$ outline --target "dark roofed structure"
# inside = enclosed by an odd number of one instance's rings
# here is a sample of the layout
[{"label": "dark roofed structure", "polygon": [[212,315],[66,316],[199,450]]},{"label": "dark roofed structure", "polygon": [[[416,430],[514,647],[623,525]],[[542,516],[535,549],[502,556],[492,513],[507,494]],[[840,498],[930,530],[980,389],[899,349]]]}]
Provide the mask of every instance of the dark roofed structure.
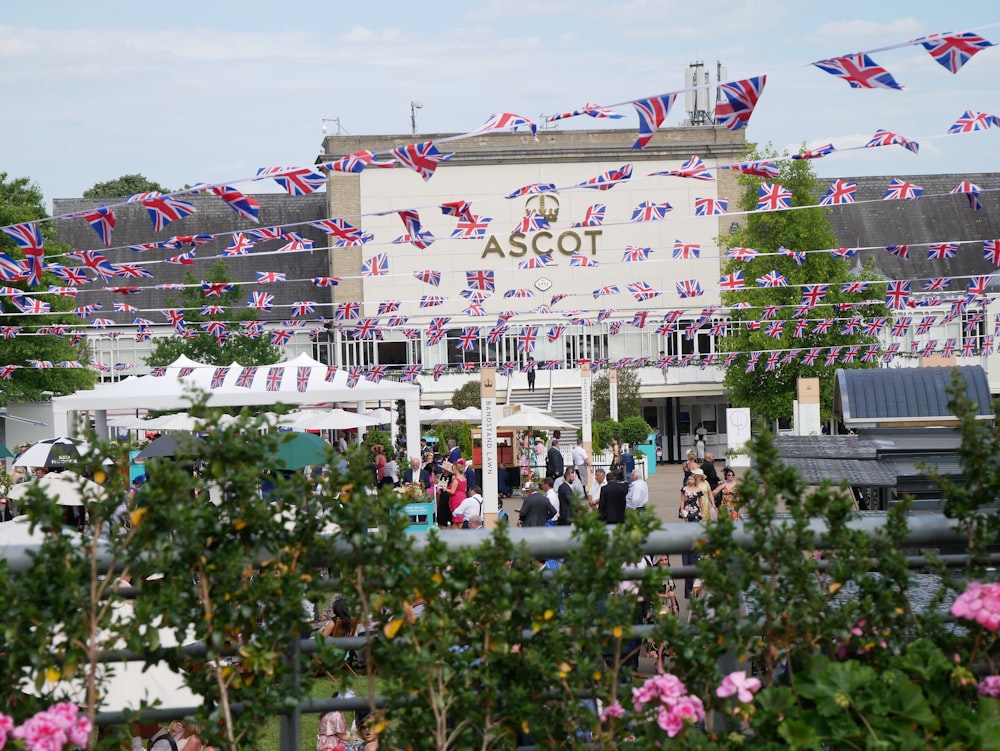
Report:
[{"label": "dark roofed structure", "polygon": [[883,507],[888,490],[896,486],[897,474],[893,464],[878,460],[878,444],[874,441],[857,435],[780,436],[775,439],[775,446],[783,463],[797,471],[804,482],[811,485],[819,485],[826,481],[836,484],[848,483],[860,504],[870,498],[874,503],[864,503],[864,508]]},{"label": "dark roofed structure", "polygon": [[917,427],[954,425],[957,421],[948,405],[953,376],[957,372],[963,381],[965,393],[977,406],[977,417],[992,420],[993,414],[989,386],[985,370],[980,366],[955,366],[957,367],[895,368],[837,370],[834,398],[834,410],[848,429],[889,427]]}]

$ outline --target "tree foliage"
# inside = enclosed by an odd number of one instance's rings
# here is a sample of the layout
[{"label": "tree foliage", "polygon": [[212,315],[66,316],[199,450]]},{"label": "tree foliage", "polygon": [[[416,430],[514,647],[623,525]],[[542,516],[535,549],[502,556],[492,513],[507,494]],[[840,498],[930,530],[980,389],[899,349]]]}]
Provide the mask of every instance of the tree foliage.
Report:
[{"label": "tree foliage", "polygon": [[[731,405],[751,408],[753,415],[771,422],[790,418],[799,378],[819,377],[821,388],[821,416],[828,420],[833,413],[834,369],[825,364],[828,351],[824,348],[814,365],[803,364],[800,357],[808,348],[864,346],[878,342],[877,337],[865,335],[863,324],[877,317],[888,317],[881,286],[875,285],[862,292],[842,292],[843,283],[858,280],[871,281],[878,278],[869,267],[855,272],[849,259],[831,253],[837,246],[826,207],[787,211],[755,212],[761,178],[740,176],[744,191],[738,207],[749,212],[745,226],[720,238],[720,247],[749,247],[763,254],[752,261],[727,260],[722,273],[744,272],[745,290],[722,293],[723,302],[730,308],[733,324],[719,345],[723,351],[742,353],[726,371],[725,383]],[[824,190],[807,160],[787,160],[780,162],[780,174],[776,182],[792,193],[792,206],[815,206]],[[823,302],[812,308],[800,307],[805,284],[829,284]],[[759,287],[754,280],[775,269],[787,279],[788,287]],[[876,367],[878,362],[863,362],[860,353],[849,363],[837,361],[838,368]],[[752,149],[747,158],[758,159],[777,156],[773,149]],[[828,333],[817,333],[816,324],[823,319],[834,319]],[[807,253],[802,263],[780,251],[824,251]],[[768,371],[767,355],[778,350],[782,360]],[[809,321],[804,335],[795,338],[795,322],[801,320]],[[746,372],[751,353],[762,353],[752,372]],[[770,322],[783,322],[780,335],[771,336]],[[860,324],[856,333],[843,333],[849,320]],[[732,306],[745,301],[751,306],[741,310]],[[785,362],[790,352],[798,350],[798,355]],[[841,313],[840,304],[851,305]]]},{"label": "tree foliage", "polygon": [[461,410],[470,407],[481,408],[481,382],[477,379],[465,383],[454,392],[451,399],[451,407]]},{"label": "tree foliage", "polygon": [[[44,399],[47,393],[66,394],[93,386],[96,374],[87,368],[37,368],[29,360],[53,362],[76,361],[86,366],[89,362],[89,352],[83,340],[75,340],[71,332],[60,327],[69,324],[79,324],[79,320],[69,313],[74,306],[73,298],[50,294],[32,294],[30,298],[48,302],[52,313],[40,315],[21,314],[10,295],[0,296],[0,309],[4,313],[3,325],[21,329],[19,335],[3,341],[3,354],[0,365],[18,365],[10,379],[0,380],[0,405],[15,401],[36,401]],[[47,218],[41,189],[28,178],[8,178],[7,173],[0,173],[0,226],[14,225]],[[52,240],[53,233],[47,223],[39,223],[46,255],[61,255],[71,251],[70,247]],[[17,260],[24,259],[24,254],[6,234],[0,232],[0,253]],[[4,280],[3,286],[33,292],[40,288],[32,288],[24,281]],[[44,273],[42,279],[43,286],[60,286],[60,280],[48,273]],[[39,333],[47,329],[56,333]]]},{"label": "tree foliage", "polygon": [[169,193],[170,191],[158,183],[147,178],[140,173],[123,175],[108,181],[97,183],[82,193],[84,198],[122,198],[141,193],[152,192]]},{"label": "tree foliage", "polygon": [[[168,305],[185,309],[185,320],[194,334],[190,337],[168,337],[158,339],[144,362],[151,367],[167,365],[183,354],[193,360],[219,366],[227,366],[235,362],[245,366],[253,366],[271,364],[279,361],[283,353],[281,348],[271,344],[268,338],[247,336],[243,329],[232,323],[257,320],[255,311],[242,306],[241,293],[236,289],[210,299],[225,309],[221,313],[205,315],[201,311],[206,299],[199,285],[199,279],[187,273],[185,281],[188,286],[177,298],[168,300]],[[224,261],[216,261],[203,280],[215,283],[228,283],[233,280]],[[201,324],[213,320],[227,323],[226,337],[220,337],[205,329]]]},{"label": "tree foliage", "polygon": [[[617,392],[618,420],[622,421],[629,417],[640,416],[640,407],[641,401],[640,390],[641,382],[636,368],[626,368],[617,369]],[[609,372],[605,371],[594,377],[592,387],[593,420],[598,421],[606,421],[611,419]]]}]

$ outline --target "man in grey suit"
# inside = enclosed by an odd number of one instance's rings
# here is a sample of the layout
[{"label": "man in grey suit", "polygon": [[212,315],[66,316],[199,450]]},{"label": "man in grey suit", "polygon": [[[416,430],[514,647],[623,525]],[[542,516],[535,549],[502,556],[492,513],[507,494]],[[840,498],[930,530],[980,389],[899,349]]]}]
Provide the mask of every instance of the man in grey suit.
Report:
[{"label": "man in grey suit", "polygon": [[543,527],[557,513],[546,496],[538,492],[537,486],[533,481],[525,484],[525,492],[529,494],[524,498],[520,511],[519,509],[520,527]]}]

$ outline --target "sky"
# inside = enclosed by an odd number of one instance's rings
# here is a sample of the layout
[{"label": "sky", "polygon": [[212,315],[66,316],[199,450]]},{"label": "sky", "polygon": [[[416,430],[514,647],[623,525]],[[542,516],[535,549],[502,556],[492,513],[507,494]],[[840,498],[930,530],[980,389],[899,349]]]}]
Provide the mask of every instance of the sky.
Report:
[{"label": "sky", "polygon": [[[416,113],[417,134],[469,132],[496,112],[513,112],[533,119],[592,103],[610,105],[683,89],[685,69],[694,61],[725,65],[729,81],[767,73],[767,85],[747,130],[747,140],[794,151],[801,145],[860,146],[881,128],[921,143],[918,156],[897,146],[844,152],[812,162],[820,177],[1000,171],[997,147],[1000,128],[959,136],[942,135],[965,110],[1000,114],[1000,46],[980,52],[955,76],[916,45],[872,54],[906,90],[852,90],[846,83],[808,64],[817,60],[894,45],[934,32],[975,31],[1000,45],[1000,10],[986,2],[858,2],[854,0],[555,0],[532,4],[497,0],[416,2],[310,0],[172,0],[168,3],[60,0],[6,6],[0,21],[0,92],[8,104],[0,125],[0,173],[35,180],[46,199],[76,197],[96,183],[138,172],[172,190],[187,184],[233,182],[251,177],[262,166],[310,166],[322,149],[322,127],[355,135],[410,133],[411,101],[424,104]],[[638,122],[631,105],[617,106],[625,120],[571,123],[563,127],[636,127]],[[680,124],[684,108],[681,95],[667,125]],[[245,193],[271,189],[268,181],[241,186]]]}]

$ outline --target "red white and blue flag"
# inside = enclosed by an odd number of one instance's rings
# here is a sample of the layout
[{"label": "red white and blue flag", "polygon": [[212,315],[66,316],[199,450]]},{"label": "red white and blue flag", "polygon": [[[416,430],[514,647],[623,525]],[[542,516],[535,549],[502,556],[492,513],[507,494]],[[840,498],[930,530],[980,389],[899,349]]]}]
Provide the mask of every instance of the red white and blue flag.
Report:
[{"label": "red white and blue flag", "polygon": [[727,257],[746,262],[751,262],[758,256],[758,251],[752,248],[740,247],[734,247],[728,249],[726,253]]},{"label": "red white and blue flag", "polygon": [[319,288],[326,288],[339,285],[340,277],[320,276],[318,277],[314,277],[310,279],[310,283]]},{"label": "red white and blue flag", "polygon": [[435,239],[431,233],[422,230],[421,223],[418,212],[415,210],[402,210],[397,212],[407,231],[405,236],[394,241],[396,243],[409,243],[420,249],[426,249],[433,243]]},{"label": "red white and blue flag", "polygon": [[[399,310],[401,303],[399,300],[384,300],[379,302],[377,313],[379,316],[393,313]],[[389,323],[389,327],[395,324]]]},{"label": "red white and blue flag", "polygon": [[116,219],[112,210],[105,206],[102,206],[94,210],[85,212],[81,215],[95,231],[105,246],[110,246],[112,241],[112,236],[116,223]]},{"label": "red white and blue flag", "polygon": [[539,256],[529,258],[519,262],[517,267],[520,270],[542,268],[548,266],[552,261],[552,257],[551,253],[546,253]]},{"label": "red white and blue flag", "polygon": [[534,297],[534,293],[531,289],[523,288],[517,288],[506,290],[503,295],[504,298],[523,299]]},{"label": "red white and blue flag", "polygon": [[604,190],[608,190],[614,187],[619,183],[631,179],[632,173],[632,164],[626,164],[616,169],[609,170],[599,175],[577,184],[577,187]]},{"label": "red white and blue flag", "polygon": [[652,250],[648,247],[626,246],[626,248],[623,255],[622,262],[631,263],[647,261]]},{"label": "red white and blue flag", "polygon": [[207,297],[220,297],[225,294],[234,291],[235,285],[231,283],[223,282],[210,282],[202,280],[201,283],[203,294]]},{"label": "red white and blue flag", "polygon": [[792,159],[799,159],[806,160],[820,158],[830,154],[831,153],[836,150],[833,144],[825,144],[825,145],[800,152],[791,156]]},{"label": "red white and blue flag", "polygon": [[885,88],[899,90],[904,88],[897,83],[888,71],[875,63],[867,54],[858,53],[812,63],[817,68],[845,80],[853,88]]},{"label": "red white and blue flag", "polygon": [[854,202],[854,195],[857,189],[857,183],[848,183],[838,178],[834,182],[820,201],[821,206],[846,204]]},{"label": "red white and blue flag", "polygon": [[557,186],[553,183],[537,183],[524,186],[507,195],[506,199],[512,199],[529,195],[547,193],[553,193],[558,192]]},{"label": "red white and blue flag", "polygon": [[657,175],[674,176],[695,179],[706,181],[715,181],[716,178],[713,172],[708,169],[702,159],[697,155],[692,155],[680,168],[657,173]]},{"label": "red white and blue flag", "polygon": [[444,303],[446,298],[440,295],[423,295],[420,299],[418,304],[420,308],[436,307]]},{"label": "red white and blue flag", "polygon": [[627,283],[627,288],[637,301],[646,301],[657,297],[663,293],[654,289],[651,285],[644,281],[635,281]]},{"label": "red white and blue flag", "polygon": [[873,137],[865,144],[865,148],[872,148],[893,145],[900,145],[909,151],[915,154],[919,153],[919,144],[915,141],[906,138],[898,134],[882,129],[876,131]]},{"label": "red white and blue flag", "polygon": [[464,327],[457,339],[457,345],[459,350],[464,351],[471,351],[475,346],[479,338],[479,327]]},{"label": "red white and blue flag", "polygon": [[258,271],[256,274],[258,284],[281,283],[286,282],[287,276],[285,272],[262,272]]},{"label": "red white and blue flag", "polygon": [[639,136],[632,149],[641,149],[645,147],[658,129],[663,123],[676,99],[676,92],[633,102],[639,118]]},{"label": "red white and blue flag", "polygon": [[256,366],[247,366],[242,368],[235,381],[235,386],[242,388],[251,388],[257,370]]},{"label": "red white and blue flag", "polygon": [[1000,267],[1000,239],[984,240],[983,243],[983,251],[985,259],[994,265]]},{"label": "red white and blue flag", "polygon": [[361,230],[342,219],[335,218],[309,222],[309,225],[322,231],[329,236],[336,239],[335,246],[340,247],[347,245],[355,245],[363,236]]},{"label": "red white and blue flag", "polygon": [[363,377],[364,373],[364,368],[360,365],[352,365],[348,370],[348,374],[346,384],[349,388],[355,388]]},{"label": "red white and blue flag", "polygon": [[43,240],[40,230],[34,222],[29,222],[8,227],[4,227],[2,231],[14,240],[17,245],[22,251],[28,260],[27,273],[27,281],[30,286],[37,286],[41,284],[41,278],[43,270]]},{"label": "red white and blue flag", "polygon": [[439,270],[427,269],[421,269],[413,271],[413,276],[420,281],[424,282],[432,286],[437,287],[440,285],[442,275]]},{"label": "red white and blue flag", "polygon": [[642,201],[633,211],[631,217],[631,222],[643,222],[664,219],[667,213],[672,210],[672,206],[668,202],[661,203],[657,203],[646,201]]},{"label": "red white and blue flag", "polygon": [[280,390],[284,372],[284,367],[270,367],[266,379],[266,391],[271,392],[275,392]]},{"label": "red white and blue flag", "polygon": [[775,161],[771,160],[758,160],[752,161],[720,166],[720,169],[727,169],[747,175],[761,177],[765,179],[777,179],[779,175],[779,171]]},{"label": "red white and blue flag", "polygon": [[291,304],[291,312],[294,317],[301,317],[313,314],[316,309],[316,303],[312,301],[296,301]]},{"label": "red white and blue flag", "polygon": [[597,300],[600,296],[619,294],[621,289],[616,285],[612,284],[613,285],[606,285],[593,291],[593,297]]},{"label": "red white and blue flag", "polygon": [[163,230],[170,222],[186,217],[195,213],[196,209],[191,203],[169,196],[157,196],[140,201],[146,208],[151,219],[154,231],[158,232]]},{"label": "red white and blue flag", "polygon": [[473,290],[480,290],[492,293],[495,289],[495,272],[492,270],[471,270],[466,272],[466,276],[467,286]]},{"label": "red white and blue flag", "polygon": [[956,120],[948,129],[947,134],[954,134],[965,133],[988,129],[995,126],[1000,127],[1000,118],[991,114],[966,110],[961,117]]},{"label": "red white and blue flag", "polygon": [[244,194],[240,191],[230,186],[220,185],[209,187],[210,192],[222,199],[230,208],[240,216],[256,222],[258,219],[260,204],[257,200]]},{"label": "red white and blue flag", "polygon": [[574,223],[570,226],[576,228],[602,226],[605,217],[606,209],[606,204],[593,204],[586,210],[584,219],[580,222]]},{"label": "red white and blue flag", "polygon": [[599,262],[587,256],[577,253],[575,253],[570,256],[570,267],[595,267],[599,265]]},{"label": "red white and blue flag", "polygon": [[978,196],[981,191],[980,187],[968,181],[963,181],[950,192],[950,194],[966,194],[970,203],[970,207],[974,210],[980,210],[983,208]]},{"label": "red white and blue flag", "polygon": [[694,279],[683,280],[676,283],[676,289],[679,296],[684,299],[701,296],[703,291],[698,280]]},{"label": "red white and blue flag", "polygon": [[728,207],[728,200],[724,198],[717,199],[709,197],[710,198],[695,198],[694,204],[696,216],[708,216],[723,215],[727,213]]},{"label": "red white and blue flag", "polygon": [[550,225],[548,219],[542,215],[536,212],[529,212],[511,231],[511,233],[526,233],[549,229]]},{"label": "red white and blue flag", "polygon": [[274,295],[268,292],[252,292],[247,304],[248,307],[263,311],[269,311],[273,308]]},{"label": "red white and blue flag", "polygon": [[808,308],[812,308],[819,304],[824,299],[829,288],[829,284],[806,284],[803,289],[800,305],[804,306]]},{"label": "red white and blue flag", "polygon": [[253,248],[255,243],[240,231],[233,234],[233,235],[229,246],[219,254],[225,257],[247,255]]},{"label": "red white and blue flag", "polygon": [[789,285],[786,277],[776,270],[773,270],[756,279],[757,284],[761,287],[769,288],[772,287],[785,287]]},{"label": "red white and blue flag", "polygon": [[538,332],[538,326],[524,326],[521,330],[517,337],[517,353],[531,354],[534,350]]},{"label": "red white and blue flag", "polygon": [[672,259],[696,259],[700,258],[700,244],[694,243],[684,243],[680,240],[676,240],[673,246],[672,255]]},{"label": "red white and blue flag", "polygon": [[745,284],[743,271],[736,271],[723,276],[720,279],[720,287],[722,290],[731,291],[745,288]]},{"label": "red white and blue flag", "polygon": [[529,127],[533,137],[537,137],[537,124],[528,118],[512,113],[504,113],[491,114],[488,120],[479,128],[472,133],[481,133],[499,130],[509,130],[516,132],[519,127]]},{"label": "red white and blue flag", "polygon": [[254,180],[271,178],[284,190],[291,196],[298,196],[309,195],[325,185],[327,177],[308,168],[274,167],[259,168]]},{"label": "red white and blue flag", "polygon": [[387,253],[380,253],[362,261],[360,273],[361,277],[367,277],[384,276],[389,274],[389,263]]},{"label": "red white and blue flag", "polygon": [[451,238],[462,239],[479,239],[484,237],[489,224],[493,219],[489,217],[482,217],[471,213],[460,218],[451,234]]},{"label": "red white and blue flag", "polygon": [[425,181],[430,179],[434,174],[440,162],[449,160],[452,155],[443,155],[432,142],[429,141],[392,149],[392,154],[404,166],[416,171]]},{"label": "red white and blue flag", "polygon": [[950,285],[953,279],[949,277],[941,277],[937,278],[931,278],[925,281],[923,288],[924,291],[939,291],[946,290]]},{"label": "red white and blue flag", "polygon": [[413,383],[420,374],[421,369],[421,365],[418,363],[406,366],[403,370],[401,376],[401,381],[405,383]]},{"label": "red white and blue flag", "polygon": [[955,75],[976,53],[995,45],[972,31],[962,33],[944,33],[934,34],[914,40],[914,44],[919,43],[926,49],[933,59]]},{"label": "red white and blue flag", "polygon": [[957,256],[958,247],[958,243],[937,243],[928,245],[928,260],[941,259],[949,259]]},{"label": "red white and blue flag", "polygon": [[362,150],[348,155],[338,160],[325,163],[324,166],[330,170],[353,174],[357,174],[361,172],[368,166],[372,166],[382,168],[393,168],[396,163],[392,161],[382,162],[376,161],[376,157],[373,152],[366,150]]},{"label": "red white and blue flag", "polygon": [[886,252],[904,259],[909,257],[909,245],[891,245],[885,247]]},{"label": "red white and blue flag", "polygon": [[554,342],[558,340],[567,329],[567,325],[558,325],[550,328],[546,336],[549,342]]},{"label": "red white and blue flag", "polygon": [[766,81],[766,76],[763,75],[733,82],[719,84],[719,90],[725,97],[726,101],[717,104],[715,115],[717,124],[723,125],[731,130],[738,130],[746,127],[753,111],[763,91]]},{"label": "red white and blue flag", "polygon": [[582,108],[545,117],[545,122],[551,122],[583,115],[585,115],[600,119],[620,119],[625,116],[612,110],[592,103],[586,103]]},{"label": "red white and blue flag", "polygon": [[898,178],[894,178],[887,187],[885,195],[883,200],[912,200],[920,198],[922,194],[922,187]]},{"label": "red white and blue flag", "polygon": [[910,282],[907,280],[896,280],[888,282],[885,301],[885,304],[892,309],[897,310],[904,309],[909,301],[910,289]]},{"label": "red white and blue flag", "polygon": [[759,211],[771,211],[790,208],[790,203],[792,195],[790,191],[776,183],[765,183],[760,184],[758,190],[758,200],[756,208]]},{"label": "red white and blue flag", "polygon": [[380,330],[378,318],[360,318],[357,322],[351,333],[355,339],[366,340],[372,340]]}]

